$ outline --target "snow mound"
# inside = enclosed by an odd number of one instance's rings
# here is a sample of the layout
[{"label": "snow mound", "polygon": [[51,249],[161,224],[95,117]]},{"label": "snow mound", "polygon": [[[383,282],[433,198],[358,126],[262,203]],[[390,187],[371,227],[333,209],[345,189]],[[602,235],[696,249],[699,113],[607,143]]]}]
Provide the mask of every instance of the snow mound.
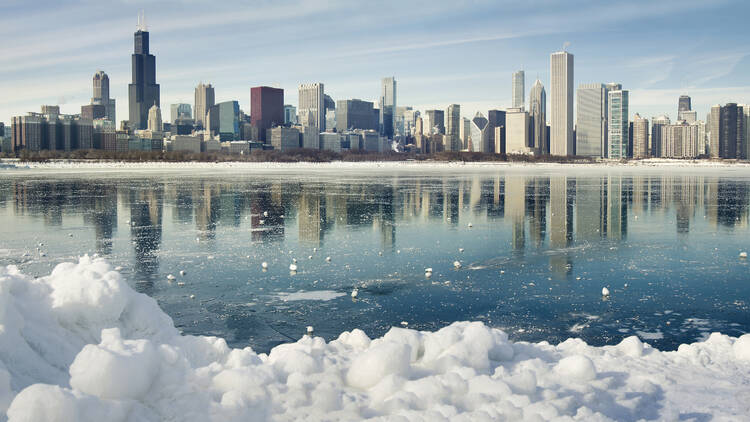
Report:
[{"label": "snow mound", "polygon": [[560,344],[511,342],[505,333],[478,322],[457,322],[432,333],[394,327],[381,338],[371,340],[361,329],[345,332],[329,343],[318,337],[305,336],[296,342],[277,346],[268,354],[257,354],[250,348],[230,349],[222,338],[181,336],[153,299],[133,291],[105,260],[82,257],[78,263],[59,264],[49,276],[35,279],[20,273],[16,267],[0,268],[0,421],[62,421],[85,420],[132,421],[356,420],[360,419],[453,421],[536,420],[738,420],[750,413],[750,335],[734,338],[715,333],[705,341],[682,346],[675,352],[660,352],[632,336],[613,346],[592,347],[574,338]]}]

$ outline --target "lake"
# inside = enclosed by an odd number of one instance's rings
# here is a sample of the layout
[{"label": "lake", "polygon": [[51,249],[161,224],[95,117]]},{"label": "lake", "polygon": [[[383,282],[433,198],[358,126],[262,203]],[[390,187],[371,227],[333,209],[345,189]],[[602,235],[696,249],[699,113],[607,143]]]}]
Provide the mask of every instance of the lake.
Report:
[{"label": "lake", "polygon": [[[558,342],[576,336],[593,345],[614,344],[633,334],[663,351],[703,338],[715,330],[734,336],[750,331],[750,269],[739,253],[750,250],[750,178],[739,172],[701,171],[536,170],[532,166],[524,170],[408,173],[325,171],[303,174],[194,171],[177,173],[5,173],[0,180],[0,265],[18,265],[24,272],[43,277],[58,263],[95,253],[108,259],[135,289],[156,299],[183,333],[223,336],[231,346],[266,352],[277,344],[298,339],[312,325],[316,334],[330,340],[343,331],[361,327],[370,337],[382,336],[392,325],[432,331],[458,320],[477,320],[506,331],[513,340]],[[601,296],[605,286],[611,295]]]}]

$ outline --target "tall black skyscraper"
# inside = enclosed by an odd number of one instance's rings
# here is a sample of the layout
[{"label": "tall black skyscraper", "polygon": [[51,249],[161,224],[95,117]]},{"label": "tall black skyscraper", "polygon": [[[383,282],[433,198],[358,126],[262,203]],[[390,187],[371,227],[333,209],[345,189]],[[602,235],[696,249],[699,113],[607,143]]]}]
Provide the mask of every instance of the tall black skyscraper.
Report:
[{"label": "tall black skyscraper", "polygon": [[160,88],[156,81],[156,69],[155,56],[149,53],[149,36],[143,16],[139,16],[138,28],[134,35],[134,53],[132,57],[132,82],[129,86],[129,120],[131,129],[146,129],[149,109],[154,105],[160,106]]}]

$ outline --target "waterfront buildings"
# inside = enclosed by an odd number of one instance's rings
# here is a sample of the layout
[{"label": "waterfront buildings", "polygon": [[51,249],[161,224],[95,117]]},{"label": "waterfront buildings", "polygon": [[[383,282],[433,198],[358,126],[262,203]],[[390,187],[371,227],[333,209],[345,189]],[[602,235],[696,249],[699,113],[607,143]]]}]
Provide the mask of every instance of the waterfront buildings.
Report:
[{"label": "waterfront buildings", "polygon": [[739,106],[735,103],[728,103],[724,106],[716,105],[712,106],[710,114],[710,134],[709,153],[712,158],[720,158],[743,159],[747,158],[748,148],[747,143],[746,116],[743,107]]},{"label": "waterfront buildings", "polygon": [[528,112],[520,108],[511,108],[506,110],[505,117],[505,154],[534,154],[534,149],[529,147],[529,138],[530,120]]},{"label": "waterfront buildings", "polygon": [[297,124],[297,111],[296,107],[290,104],[284,104],[284,124],[288,125]]},{"label": "waterfront buildings", "polygon": [[173,125],[179,120],[192,119],[192,108],[190,104],[184,103],[179,103],[175,104],[170,104],[170,121]]},{"label": "waterfront buildings", "polygon": [[147,130],[154,132],[163,132],[163,124],[162,120],[161,111],[157,105],[153,105],[149,110],[148,119]]},{"label": "waterfront buildings", "polygon": [[550,63],[551,78],[550,91],[551,114],[550,129],[550,154],[559,156],[574,155],[575,151],[573,128],[574,109],[573,104],[574,96],[574,56],[566,51],[552,53]]},{"label": "waterfront buildings", "polygon": [[471,122],[471,151],[476,152],[484,152],[482,153],[490,152],[489,137],[489,121],[481,112],[477,112]]},{"label": "waterfront buildings", "polygon": [[459,134],[461,118],[460,111],[460,104],[450,104],[445,111],[446,135],[446,141],[444,145],[444,150],[449,151],[460,151],[463,147]]}]

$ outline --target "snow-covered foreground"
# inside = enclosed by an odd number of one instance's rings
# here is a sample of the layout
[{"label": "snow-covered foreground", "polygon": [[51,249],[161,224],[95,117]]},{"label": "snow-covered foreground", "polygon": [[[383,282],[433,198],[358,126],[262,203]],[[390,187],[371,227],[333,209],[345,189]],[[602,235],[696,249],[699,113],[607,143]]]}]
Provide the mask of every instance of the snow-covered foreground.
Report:
[{"label": "snow-covered foreground", "polygon": [[558,345],[509,342],[505,333],[476,322],[457,322],[436,332],[422,332],[394,327],[382,338],[371,340],[360,330],[347,331],[329,343],[315,337],[304,337],[297,342],[278,346],[267,355],[254,353],[251,349],[229,349],[222,338],[182,336],[152,298],[133,291],[105,260],[85,257],[77,263],[59,264],[49,276],[35,279],[20,273],[15,267],[0,268],[0,408],[10,421],[141,421],[352,420],[370,418],[389,420],[455,421],[540,420],[740,420],[750,415],[750,333],[738,339],[714,333],[707,341],[681,346],[676,352],[659,352],[632,336],[615,346],[592,347],[574,338]]}]

